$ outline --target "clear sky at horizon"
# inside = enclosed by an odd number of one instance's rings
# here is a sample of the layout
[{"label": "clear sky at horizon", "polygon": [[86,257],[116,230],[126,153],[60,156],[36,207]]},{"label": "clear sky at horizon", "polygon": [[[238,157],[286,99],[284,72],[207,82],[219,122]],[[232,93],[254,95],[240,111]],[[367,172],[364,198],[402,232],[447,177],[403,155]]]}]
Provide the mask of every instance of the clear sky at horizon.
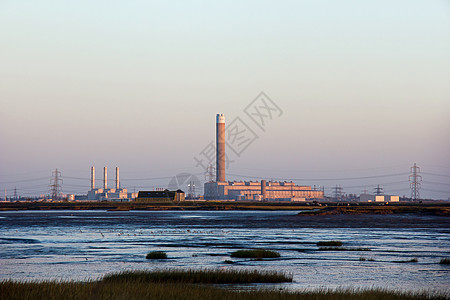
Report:
[{"label": "clear sky at horizon", "polygon": [[[15,186],[22,195],[47,193],[50,173],[57,167],[66,177],[62,191],[80,193],[87,192],[90,165],[96,166],[98,180],[104,165],[110,168],[109,178],[113,179],[113,168],[119,165],[125,186],[149,188],[167,185],[168,179],[139,181],[144,178],[170,177],[182,172],[197,174],[202,181],[204,170],[193,160],[215,137],[215,113],[225,113],[228,123],[239,116],[259,137],[227,168],[227,179],[276,178],[296,179],[299,184],[334,186],[339,183],[347,193],[359,193],[364,189],[373,190],[376,184],[384,185],[386,193],[410,195],[408,174],[390,177],[381,175],[408,173],[414,162],[426,173],[446,176],[424,175],[421,196],[448,199],[450,195],[450,1],[426,1],[205,1],[45,1],[0,1],[0,190],[7,189],[10,196]],[[243,111],[263,90],[284,112],[269,122],[265,131],[260,130]],[[351,177],[382,176],[364,181],[338,179]]]}]

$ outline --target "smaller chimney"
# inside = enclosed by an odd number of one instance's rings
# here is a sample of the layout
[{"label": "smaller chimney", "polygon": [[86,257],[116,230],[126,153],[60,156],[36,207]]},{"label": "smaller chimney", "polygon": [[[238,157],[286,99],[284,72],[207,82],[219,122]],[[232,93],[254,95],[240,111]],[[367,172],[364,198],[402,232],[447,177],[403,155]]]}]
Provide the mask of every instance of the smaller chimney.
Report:
[{"label": "smaller chimney", "polygon": [[95,189],[95,168],[93,165],[91,168],[91,190]]},{"label": "smaller chimney", "polygon": [[117,191],[120,187],[119,174],[119,167],[116,167],[116,189]]},{"label": "smaller chimney", "polygon": [[104,167],[104,171],[103,182],[103,187],[105,191],[107,188],[107,167]]}]

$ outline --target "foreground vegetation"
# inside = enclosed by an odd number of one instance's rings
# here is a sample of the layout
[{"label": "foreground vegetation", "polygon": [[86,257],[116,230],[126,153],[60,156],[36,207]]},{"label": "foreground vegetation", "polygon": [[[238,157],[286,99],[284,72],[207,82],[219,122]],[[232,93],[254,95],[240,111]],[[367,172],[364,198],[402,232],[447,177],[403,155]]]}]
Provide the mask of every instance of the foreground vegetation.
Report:
[{"label": "foreground vegetation", "polygon": [[431,294],[424,292],[413,293],[397,292],[380,289],[319,289],[312,291],[305,291],[291,292],[279,289],[275,290],[259,289],[251,291],[243,291],[224,289],[216,286],[194,285],[180,282],[174,283],[152,283],[130,280],[118,281],[94,281],[86,283],[76,282],[20,282],[6,281],[0,282],[0,299],[7,299],[11,300],[22,299],[32,300],[37,299],[110,299],[153,299],[170,300],[174,299],[195,300],[201,299],[232,300],[248,299],[252,300],[279,299],[288,300],[292,299],[319,300],[377,300],[381,299],[390,300],[412,300],[427,299],[434,300],[449,299],[443,294]]}]

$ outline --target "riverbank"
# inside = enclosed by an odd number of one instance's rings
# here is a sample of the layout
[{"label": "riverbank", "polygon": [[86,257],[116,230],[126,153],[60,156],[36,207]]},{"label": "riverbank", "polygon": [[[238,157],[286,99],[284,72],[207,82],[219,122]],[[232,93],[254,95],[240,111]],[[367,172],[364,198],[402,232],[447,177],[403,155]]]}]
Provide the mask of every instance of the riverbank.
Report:
[{"label": "riverbank", "polygon": [[440,206],[432,205],[385,205],[381,206],[377,205],[370,206],[366,205],[364,206],[329,206],[324,208],[311,211],[304,211],[299,213],[298,215],[312,216],[327,215],[338,215],[342,214],[347,215],[361,215],[365,214],[376,215],[407,214],[433,215],[436,216],[450,216],[450,206],[446,205],[438,205]]},{"label": "riverbank", "polygon": [[0,211],[43,210],[97,210],[120,211],[140,210],[145,211],[163,211],[168,210],[173,211],[182,210],[180,211],[203,210],[207,211],[230,210],[246,210],[281,211],[285,210],[300,211],[299,215],[311,216],[320,215],[347,214],[408,214],[413,213],[418,214],[444,216],[450,216],[450,202],[438,201],[432,201],[420,203],[412,203],[406,202],[385,204],[383,203],[357,203],[353,202],[347,203],[321,202],[323,203],[311,202],[301,202],[297,203],[289,202],[245,202],[223,201],[185,201],[177,203],[171,202],[139,203],[133,202],[4,202],[0,203]]}]

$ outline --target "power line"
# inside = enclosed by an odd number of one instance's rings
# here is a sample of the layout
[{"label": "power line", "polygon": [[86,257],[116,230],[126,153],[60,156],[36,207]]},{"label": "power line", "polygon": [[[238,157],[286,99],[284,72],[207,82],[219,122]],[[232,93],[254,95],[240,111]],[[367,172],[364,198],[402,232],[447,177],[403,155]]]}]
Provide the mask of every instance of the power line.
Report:
[{"label": "power line", "polygon": [[435,176],[447,177],[450,178],[450,175],[441,174],[431,173],[426,172],[422,172],[422,174],[428,175]]},{"label": "power line", "polygon": [[48,177],[43,177],[39,178],[27,179],[22,180],[10,181],[0,182],[0,184],[9,184],[14,183],[27,182],[43,180],[48,180]]},{"label": "power line", "polygon": [[446,193],[450,195],[450,191],[437,190],[424,188],[423,190],[425,191],[434,192],[442,193]]},{"label": "power line", "polygon": [[[379,184],[383,186],[388,186],[402,184],[406,184],[410,181],[404,180],[403,181],[391,182]],[[371,184],[365,184],[367,185],[350,186],[343,186],[348,189],[357,188],[365,188],[369,186]]]},{"label": "power line", "polygon": [[[68,179],[83,180],[90,180],[89,178],[81,177],[64,176],[63,176],[63,178]],[[97,179],[100,180],[102,179]]]},{"label": "power line", "polygon": [[424,183],[438,185],[443,185],[450,186],[450,184],[448,183],[435,182],[425,181],[421,181]]},{"label": "power line", "polygon": [[[279,178],[272,178],[274,177],[271,178],[275,180],[296,181],[327,181],[348,180],[360,180],[367,179],[382,178],[400,176],[408,175],[410,173],[397,173],[395,174],[376,175],[370,176],[351,177],[331,178]],[[230,173],[227,175],[236,176],[247,178],[261,178],[261,176],[251,176],[239,174],[230,174]]]},{"label": "power line", "polygon": [[168,176],[164,177],[160,177],[146,178],[131,178],[121,179],[121,181],[136,181],[153,180],[166,179],[170,179],[174,177],[175,176]]}]

